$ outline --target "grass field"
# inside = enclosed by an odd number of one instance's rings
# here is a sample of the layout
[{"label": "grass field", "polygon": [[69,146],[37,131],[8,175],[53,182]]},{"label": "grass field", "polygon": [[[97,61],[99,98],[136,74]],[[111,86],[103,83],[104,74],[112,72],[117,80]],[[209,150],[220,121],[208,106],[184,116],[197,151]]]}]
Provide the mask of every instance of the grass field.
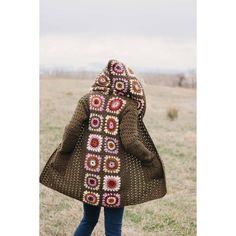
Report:
[{"label": "grass field", "polygon": [[[146,115],[144,120],[152,138],[165,165],[168,193],[164,198],[133,206],[126,206],[123,221],[123,236],[169,236],[196,235],[196,126],[195,122],[196,116],[196,91],[192,89],[151,85],[145,84],[145,89],[147,97],[147,108]],[[40,104],[40,121],[41,125],[40,132],[40,144],[41,148],[40,169],[40,173],[50,155],[62,138],[64,128],[70,119],[79,98],[88,91],[92,81],[69,79],[44,79],[40,80],[40,89],[41,93]],[[79,223],[82,216],[82,203],[50,189],[40,184],[40,236],[72,236],[75,229]],[[102,209],[99,221],[95,228],[93,235],[100,236],[104,235],[104,218]],[[178,118],[171,122],[167,117],[166,113],[169,108],[176,108],[178,111]]]}]

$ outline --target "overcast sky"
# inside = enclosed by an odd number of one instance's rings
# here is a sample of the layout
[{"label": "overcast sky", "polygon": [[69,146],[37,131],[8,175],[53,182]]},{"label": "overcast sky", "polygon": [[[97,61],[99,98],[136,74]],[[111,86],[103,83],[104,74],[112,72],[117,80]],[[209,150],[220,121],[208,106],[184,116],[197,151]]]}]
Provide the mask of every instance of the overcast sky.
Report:
[{"label": "overcast sky", "polygon": [[191,0],[128,0],[110,1],[102,0],[98,1],[62,0],[41,0],[40,3],[40,42],[41,66],[61,66],[88,69],[98,69],[104,66],[109,59],[116,58],[139,70],[186,70],[195,68],[196,58],[196,10],[195,1]]}]

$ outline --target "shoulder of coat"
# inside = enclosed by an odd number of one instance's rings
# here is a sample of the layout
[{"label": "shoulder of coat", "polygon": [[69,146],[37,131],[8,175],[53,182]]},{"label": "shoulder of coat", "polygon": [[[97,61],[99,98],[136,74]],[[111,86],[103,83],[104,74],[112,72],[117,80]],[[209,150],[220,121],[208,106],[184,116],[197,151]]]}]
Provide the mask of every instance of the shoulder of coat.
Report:
[{"label": "shoulder of coat", "polygon": [[88,101],[91,94],[92,93],[87,93],[83,95],[80,99],[80,101],[85,102],[87,102]]},{"label": "shoulder of coat", "polygon": [[90,93],[88,93],[84,95],[79,99],[78,104],[81,104],[84,108],[84,109],[88,115],[89,109],[88,110],[89,104],[88,106],[89,102]]}]

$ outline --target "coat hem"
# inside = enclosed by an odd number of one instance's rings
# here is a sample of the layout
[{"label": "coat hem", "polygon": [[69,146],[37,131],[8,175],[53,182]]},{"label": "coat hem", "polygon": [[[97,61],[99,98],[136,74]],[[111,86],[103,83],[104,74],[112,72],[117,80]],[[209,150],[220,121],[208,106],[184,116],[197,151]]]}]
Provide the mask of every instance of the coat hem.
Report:
[{"label": "coat hem", "polygon": [[[135,202],[133,202],[129,204],[122,204],[118,206],[120,207],[107,207],[108,208],[117,208],[131,206],[138,205],[146,202],[151,201],[162,198],[167,194],[167,190],[165,188],[165,192],[164,190],[161,195],[152,197],[153,198],[148,199]],[[73,199],[80,201],[81,203],[85,203],[82,198],[80,197],[77,198],[71,195],[60,190],[53,187],[52,186],[45,183],[41,180],[41,177],[40,179],[40,183],[45,186],[52,190],[53,190],[62,194]],[[96,206],[100,207],[104,207],[106,206],[104,206],[100,204],[96,205]],[[86,203],[89,204],[87,201]],[[91,203],[90,205],[92,205]]]}]

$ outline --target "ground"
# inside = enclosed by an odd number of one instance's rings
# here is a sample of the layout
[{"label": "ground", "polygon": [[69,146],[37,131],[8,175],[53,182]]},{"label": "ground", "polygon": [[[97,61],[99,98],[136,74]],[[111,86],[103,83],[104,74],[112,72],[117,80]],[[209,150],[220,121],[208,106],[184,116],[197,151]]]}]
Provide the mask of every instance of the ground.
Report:
[{"label": "ground", "polygon": [[[165,167],[167,182],[167,194],[164,198],[151,201],[138,205],[125,207],[122,232],[122,236],[179,236],[196,235],[196,121],[196,90],[176,87],[159,86],[154,83],[151,85],[146,82],[144,87],[147,98],[147,108],[144,121],[164,163]],[[41,149],[40,168],[40,172],[51,154],[61,140],[64,128],[69,121],[76,106],[78,99],[88,91],[92,82],[91,80],[84,80],[61,78],[44,78],[40,80],[40,145]],[[75,229],[79,223],[83,214],[81,202],[54,191],[40,184],[40,236],[72,236]],[[102,209],[99,221],[94,230],[93,236],[100,236],[104,235],[104,218]],[[178,111],[178,118],[172,121],[166,115],[168,110],[176,107]]]}]

